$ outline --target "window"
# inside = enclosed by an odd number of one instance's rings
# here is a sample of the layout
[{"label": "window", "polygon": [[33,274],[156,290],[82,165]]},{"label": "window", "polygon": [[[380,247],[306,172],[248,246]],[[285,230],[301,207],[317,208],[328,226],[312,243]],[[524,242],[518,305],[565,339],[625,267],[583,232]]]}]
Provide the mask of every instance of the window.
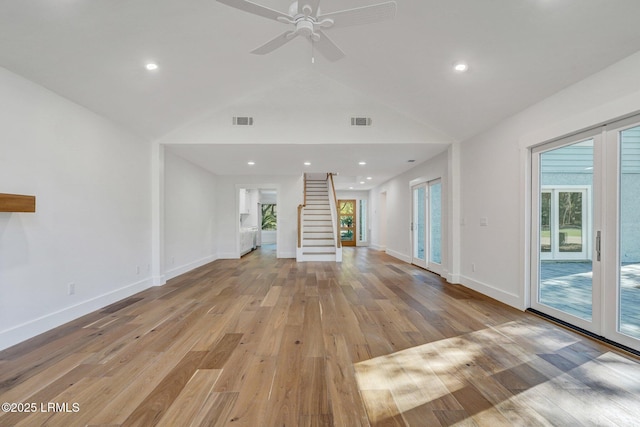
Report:
[{"label": "window", "polygon": [[261,209],[262,218],[261,223],[261,230],[267,231],[276,230],[277,226],[276,227],[277,221],[277,213],[276,204],[262,204]]}]

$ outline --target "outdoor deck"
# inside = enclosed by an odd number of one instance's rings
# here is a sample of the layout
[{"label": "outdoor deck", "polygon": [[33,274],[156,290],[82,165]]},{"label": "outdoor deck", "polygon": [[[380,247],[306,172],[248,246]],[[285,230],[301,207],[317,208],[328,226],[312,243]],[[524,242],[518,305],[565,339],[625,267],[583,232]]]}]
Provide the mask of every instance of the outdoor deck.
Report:
[{"label": "outdoor deck", "polygon": [[[542,261],[541,266],[540,281],[540,302],[557,309],[579,317],[586,320],[592,320],[592,262],[570,262]],[[623,265],[621,273],[621,290],[620,294],[621,304],[620,332],[640,339],[640,263]]]}]

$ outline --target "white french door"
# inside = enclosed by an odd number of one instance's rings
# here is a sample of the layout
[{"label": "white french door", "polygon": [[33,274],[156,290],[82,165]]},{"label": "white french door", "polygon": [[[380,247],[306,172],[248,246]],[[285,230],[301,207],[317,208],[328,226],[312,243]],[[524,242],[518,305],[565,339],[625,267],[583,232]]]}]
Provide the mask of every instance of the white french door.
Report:
[{"label": "white french door", "polygon": [[534,148],[532,152],[532,170],[531,307],[539,311],[636,350],[640,350],[640,196],[640,117],[634,117],[596,130]]},{"label": "white french door", "polygon": [[417,184],[412,187],[412,220],[411,224],[412,256],[412,263],[437,273],[441,275],[441,250],[442,228],[442,186],[440,178],[432,181]]}]

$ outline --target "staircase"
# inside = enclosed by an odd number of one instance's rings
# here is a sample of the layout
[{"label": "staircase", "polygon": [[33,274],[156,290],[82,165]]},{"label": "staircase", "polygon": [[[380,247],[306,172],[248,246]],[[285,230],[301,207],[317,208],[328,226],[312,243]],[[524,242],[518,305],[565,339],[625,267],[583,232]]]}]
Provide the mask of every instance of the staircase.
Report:
[{"label": "staircase", "polygon": [[305,182],[305,204],[302,208],[300,215],[301,238],[297,253],[297,261],[330,261],[337,262],[341,261],[341,248],[337,248],[335,237],[334,222],[332,211],[332,204],[329,196],[331,181],[324,179],[315,179],[307,178]]}]

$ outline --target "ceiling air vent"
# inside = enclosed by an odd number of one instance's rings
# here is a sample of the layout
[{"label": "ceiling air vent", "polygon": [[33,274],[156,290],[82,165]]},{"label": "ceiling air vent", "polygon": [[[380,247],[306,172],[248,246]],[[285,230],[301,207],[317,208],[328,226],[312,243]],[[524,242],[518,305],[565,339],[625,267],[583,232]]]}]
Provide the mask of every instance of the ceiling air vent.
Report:
[{"label": "ceiling air vent", "polygon": [[351,125],[354,126],[371,126],[372,124],[372,119],[367,117],[352,117],[351,120]]},{"label": "ceiling air vent", "polygon": [[249,126],[253,125],[253,117],[233,117],[233,125],[244,126]]}]

